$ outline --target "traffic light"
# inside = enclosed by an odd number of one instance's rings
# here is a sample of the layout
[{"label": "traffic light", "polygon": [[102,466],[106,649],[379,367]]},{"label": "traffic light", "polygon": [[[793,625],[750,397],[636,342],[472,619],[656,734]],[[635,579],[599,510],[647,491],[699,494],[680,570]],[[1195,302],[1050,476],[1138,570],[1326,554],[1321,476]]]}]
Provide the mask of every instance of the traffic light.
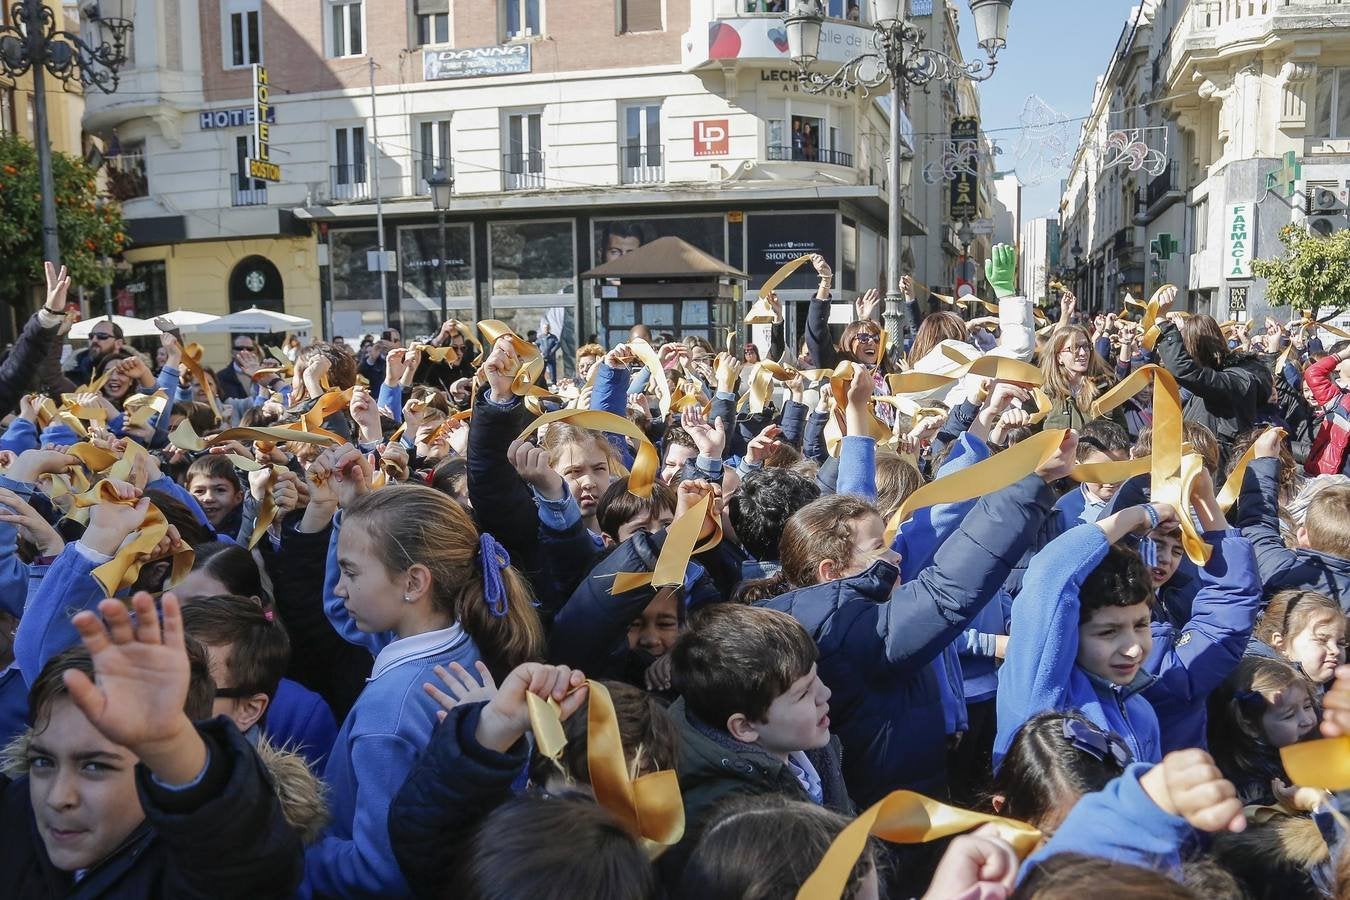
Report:
[{"label": "traffic light", "polygon": [[1347,213],[1350,208],[1350,192],[1343,186],[1333,188],[1321,187],[1312,188],[1307,194],[1306,223],[1310,233],[1326,237],[1350,226],[1350,218]]}]

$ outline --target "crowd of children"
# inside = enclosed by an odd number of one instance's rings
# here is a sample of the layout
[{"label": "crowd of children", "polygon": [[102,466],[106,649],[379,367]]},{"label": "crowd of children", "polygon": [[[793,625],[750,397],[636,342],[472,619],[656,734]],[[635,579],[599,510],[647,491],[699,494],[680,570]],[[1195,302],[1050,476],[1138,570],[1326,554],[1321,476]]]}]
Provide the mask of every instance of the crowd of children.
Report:
[{"label": "crowd of children", "polygon": [[1173,310],[1175,288],[1134,309],[1081,322],[1069,293],[1055,322],[1012,290],[1012,252],[997,247],[987,273],[998,315],[969,321],[941,296],[906,346],[891,346],[871,291],[841,333],[831,329],[832,271],[821,256],[804,260],[820,277],[797,355],[772,292],[751,310],[756,343],[669,340],[640,325],[617,347],[582,346],[572,367],[497,322],[449,322],[425,341],[387,332],[355,356],[341,343],[235,339],[230,364],[213,375],[196,345],[167,329],[152,363],[104,322],[62,376],[64,273],[48,271],[48,296],[0,371],[0,858],[0,897],[844,898],[1077,898],[1094,889],[1122,897],[1350,898],[1343,797],[1350,767],[1350,341],[1310,320],[1252,328]]}]

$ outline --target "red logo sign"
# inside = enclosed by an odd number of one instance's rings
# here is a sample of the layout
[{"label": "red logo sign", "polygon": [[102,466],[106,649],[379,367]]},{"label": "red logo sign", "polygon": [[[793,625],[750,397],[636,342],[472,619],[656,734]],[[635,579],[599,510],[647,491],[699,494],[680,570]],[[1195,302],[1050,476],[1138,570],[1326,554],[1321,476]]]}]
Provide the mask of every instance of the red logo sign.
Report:
[{"label": "red logo sign", "polygon": [[729,154],[729,120],[725,119],[715,120],[695,120],[694,125],[694,156],[698,157],[707,156],[725,156]]}]

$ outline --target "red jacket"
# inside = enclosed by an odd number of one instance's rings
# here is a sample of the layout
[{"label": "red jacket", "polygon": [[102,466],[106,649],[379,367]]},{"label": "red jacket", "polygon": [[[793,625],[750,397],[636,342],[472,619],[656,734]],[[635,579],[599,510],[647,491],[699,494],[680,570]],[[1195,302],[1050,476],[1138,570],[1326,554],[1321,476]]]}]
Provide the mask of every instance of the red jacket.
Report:
[{"label": "red jacket", "polygon": [[1341,361],[1337,355],[1328,355],[1304,370],[1304,378],[1315,399],[1325,410],[1321,426],[1306,460],[1305,471],[1310,476],[1341,473],[1350,441],[1350,404],[1347,393],[1335,382],[1333,373]]}]

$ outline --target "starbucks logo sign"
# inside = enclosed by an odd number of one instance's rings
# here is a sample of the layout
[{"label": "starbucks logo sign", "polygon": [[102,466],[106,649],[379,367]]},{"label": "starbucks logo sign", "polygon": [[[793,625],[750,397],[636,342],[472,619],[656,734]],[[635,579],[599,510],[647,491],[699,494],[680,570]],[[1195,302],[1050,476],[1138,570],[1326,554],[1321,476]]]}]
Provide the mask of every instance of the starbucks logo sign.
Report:
[{"label": "starbucks logo sign", "polygon": [[246,287],[251,291],[255,293],[261,292],[265,285],[265,276],[261,271],[253,270],[246,275],[244,282]]}]

